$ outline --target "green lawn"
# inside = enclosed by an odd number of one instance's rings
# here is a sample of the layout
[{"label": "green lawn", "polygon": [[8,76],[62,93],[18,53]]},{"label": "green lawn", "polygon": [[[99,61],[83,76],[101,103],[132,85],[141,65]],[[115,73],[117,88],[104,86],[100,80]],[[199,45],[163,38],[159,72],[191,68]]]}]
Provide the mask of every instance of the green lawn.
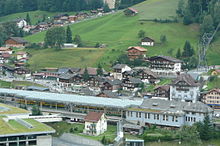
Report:
[{"label": "green lawn", "polygon": [[206,90],[209,90],[215,88],[220,88],[220,78],[218,78],[216,77],[212,82],[208,81],[207,82],[206,84],[207,86]]},{"label": "green lawn", "polygon": [[210,47],[207,52],[207,56],[208,64],[211,65],[220,65],[220,32],[218,32],[216,36],[216,38],[212,44],[211,43]]},{"label": "green lawn", "polygon": [[142,3],[138,4],[135,6],[133,7],[139,11],[140,19],[153,19],[157,18],[162,19],[167,19],[171,17],[175,17],[176,15],[176,9],[178,4],[178,0],[147,0]]},{"label": "green lawn", "polygon": [[31,82],[27,81],[14,81],[10,84],[12,84],[12,87],[21,86],[26,86],[24,87],[28,86],[32,86],[45,87],[42,85]]},{"label": "green lawn", "polygon": [[32,128],[28,128],[22,125],[15,120],[10,120],[7,122],[6,122],[2,119],[0,117],[0,134],[2,135],[6,134],[21,133],[35,132],[44,131],[53,131],[55,130],[50,127],[42,123],[38,122],[33,119],[22,119],[25,121],[29,123],[34,127]]},{"label": "green lawn", "polygon": [[[128,17],[124,16],[123,12],[119,12],[119,13],[79,23],[71,25],[71,28],[73,32],[73,37],[75,34],[79,34],[84,42],[89,46],[94,46],[97,42],[107,44],[107,47],[105,53],[103,53],[101,58],[92,63],[90,62],[86,62],[82,65],[78,64],[72,64],[77,66],[90,65],[94,66],[98,62],[102,62],[103,66],[109,68],[119,55],[125,52],[126,49],[130,46],[134,46],[139,45],[140,40],[137,36],[138,31],[142,30],[146,31],[146,35],[156,40],[157,45],[154,47],[147,47],[148,51],[147,56],[158,55],[168,55],[175,56],[178,48],[182,48],[186,40],[189,40],[193,46],[196,46],[197,39],[198,33],[198,25],[194,25],[186,26],[182,24],[178,23],[163,24],[159,23],[149,22],[140,23],[138,20],[140,16]],[[52,58],[51,53],[54,54],[54,53],[42,50],[41,52],[40,50],[32,53],[34,57],[35,53],[43,54],[38,60],[34,59],[30,60],[30,64],[33,65],[33,60],[35,61],[34,64],[38,64],[39,60],[45,61],[44,64],[48,64],[49,59],[44,56]],[[31,42],[42,42],[44,39],[45,32],[41,32],[27,37],[25,39]],[[166,35],[167,39],[167,43],[160,45],[160,35]],[[60,66],[64,65],[68,65],[68,63],[62,62],[63,63],[51,62],[50,65],[55,67],[55,64]],[[44,54],[45,51],[49,54]],[[53,58],[54,61],[58,58]],[[73,55],[77,58],[78,56]]]},{"label": "green lawn", "polygon": [[78,133],[78,135],[82,136],[86,138],[89,138],[94,140],[101,141],[102,139],[104,135],[106,139],[107,139],[111,142],[113,142],[117,135],[116,136],[117,132],[117,127],[112,125],[108,125],[107,131],[104,133],[98,136],[90,136]]},{"label": "green lawn", "polygon": [[53,49],[47,49],[39,50],[29,49],[25,50],[27,51],[32,55],[28,63],[30,64],[30,68],[33,70],[38,70],[47,67],[81,67],[92,66],[96,65],[96,61],[104,54],[105,50],[106,49],[88,48],[75,48],[73,49],[65,49],[58,51],[57,51]]},{"label": "green lawn", "polygon": [[8,82],[0,80],[0,87],[3,88],[10,88],[11,86],[11,82]]},{"label": "green lawn", "polygon": [[[56,15],[59,14],[66,13],[64,12],[53,12],[39,11],[40,10],[36,11],[25,12],[12,14],[1,17],[0,18],[0,22],[4,22],[11,21],[18,18],[26,18],[27,13],[29,13],[32,23],[32,24],[36,24],[38,21],[42,21],[44,15],[45,15],[47,19],[49,17],[51,18]],[[70,14],[74,14],[74,12],[69,12],[71,13],[67,13]]]},{"label": "green lawn", "polygon": [[[60,136],[64,133],[69,133],[76,134],[83,137],[99,141],[103,138],[104,135],[105,137],[105,138],[111,141],[113,141],[116,136],[116,132],[117,130],[116,126],[110,125],[108,125],[108,128],[106,132],[98,136],[90,136],[82,134],[84,128],[84,124],[76,123],[72,123],[72,124],[62,121],[63,122],[53,123],[48,123],[48,125],[52,127],[56,130],[56,134],[55,132],[54,136]],[[70,131],[72,130],[70,130],[72,127],[73,131],[71,133]],[[76,129],[78,130],[73,130]]]},{"label": "green lawn", "polygon": [[20,114],[29,113],[29,111],[19,108],[12,106],[11,106],[4,104],[0,103],[0,107],[4,107],[8,109],[7,111],[1,111],[0,109],[0,115],[5,115],[16,114]]},{"label": "green lawn", "polygon": [[19,86],[26,86],[24,87],[28,86],[32,86],[45,87],[43,86],[42,85],[27,81],[18,81],[8,82],[0,80],[0,88],[9,88]]}]

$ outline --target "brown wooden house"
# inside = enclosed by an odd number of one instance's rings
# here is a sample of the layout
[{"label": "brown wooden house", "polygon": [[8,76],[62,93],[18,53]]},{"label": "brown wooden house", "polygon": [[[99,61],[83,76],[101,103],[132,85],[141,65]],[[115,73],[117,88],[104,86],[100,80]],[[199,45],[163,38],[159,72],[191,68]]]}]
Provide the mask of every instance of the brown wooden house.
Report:
[{"label": "brown wooden house", "polygon": [[135,46],[133,47],[129,47],[127,50],[127,54],[130,60],[132,60],[140,58],[145,57],[146,51],[147,53],[147,49],[143,48],[144,47]]},{"label": "brown wooden house", "polygon": [[11,47],[24,48],[27,44],[28,42],[22,38],[18,37],[11,37],[5,41],[5,42],[6,47]]},{"label": "brown wooden house", "polygon": [[163,86],[158,86],[155,88],[154,89],[154,98],[158,98],[168,100],[170,99],[170,86],[168,85],[161,85]]}]

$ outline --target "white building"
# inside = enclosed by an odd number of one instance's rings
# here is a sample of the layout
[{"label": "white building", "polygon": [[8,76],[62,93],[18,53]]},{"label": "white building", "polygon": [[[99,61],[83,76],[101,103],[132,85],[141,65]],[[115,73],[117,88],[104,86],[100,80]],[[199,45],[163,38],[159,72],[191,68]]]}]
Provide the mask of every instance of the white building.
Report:
[{"label": "white building", "polygon": [[200,94],[200,84],[195,81],[189,74],[184,74],[186,73],[178,75],[176,79],[174,80],[170,86],[170,100],[177,100],[189,102],[195,102],[199,100]]},{"label": "white building", "polygon": [[150,65],[151,71],[152,71],[158,74],[159,75],[163,76],[174,75],[178,72],[181,72],[182,71],[181,66],[182,68],[182,62],[184,62],[180,60],[169,56],[156,56],[149,58]]},{"label": "white building", "polygon": [[144,46],[154,46],[155,42],[154,40],[148,37],[146,37],[141,40],[141,45]]},{"label": "white building", "polygon": [[141,106],[134,106],[127,109],[126,114],[126,120],[135,124],[139,124],[142,126],[148,126],[156,124],[157,126],[172,127],[180,127],[184,125],[192,125],[197,122],[202,121],[203,121],[206,115],[208,115],[212,120],[213,109],[201,102],[192,103],[190,102],[173,101],[157,99],[145,99],[142,104]]},{"label": "white building", "polygon": [[93,135],[95,136],[99,135],[103,133],[107,130],[107,120],[105,114],[102,112],[89,112],[87,116],[86,116],[84,120],[85,120],[85,124],[84,133],[89,135]]},{"label": "white building", "polygon": [[23,109],[18,108],[10,106],[4,104],[0,104],[0,119],[1,123],[0,134],[0,145],[3,146],[8,146],[15,145],[20,146],[24,145],[25,146],[32,146],[30,145],[39,146],[52,146],[52,138],[51,134],[55,133],[54,129],[48,126],[33,119],[29,119],[29,116],[30,112]]},{"label": "white building", "polygon": [[15,20],[18,27],[19,28],[23,28],[27,26],[28,25],[26,20],[24,19],[18,19],[16,20]]},{"label": "white building", "polygon": [[113,66],[114,71],[113,76],[116,80],[117,79],[122,80],[123,78],[123,73],[126,71],[131,71],[131,68],[125,64],[115,64],[117,65]]}]

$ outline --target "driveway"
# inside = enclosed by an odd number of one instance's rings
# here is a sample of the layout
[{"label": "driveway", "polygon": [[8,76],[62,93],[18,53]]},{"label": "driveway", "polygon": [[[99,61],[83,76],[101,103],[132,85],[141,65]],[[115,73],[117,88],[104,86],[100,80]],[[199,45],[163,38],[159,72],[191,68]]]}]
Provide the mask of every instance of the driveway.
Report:
[{"label": "driveway", "polygon": [[66,133],[63,134],[63,135],[57,138],[58,137],[53,137],[53,138],[52,142],[53,146],[103,146],[103,144],[102,144],[98,141],[93,140],[82,137],[77,135]]}]

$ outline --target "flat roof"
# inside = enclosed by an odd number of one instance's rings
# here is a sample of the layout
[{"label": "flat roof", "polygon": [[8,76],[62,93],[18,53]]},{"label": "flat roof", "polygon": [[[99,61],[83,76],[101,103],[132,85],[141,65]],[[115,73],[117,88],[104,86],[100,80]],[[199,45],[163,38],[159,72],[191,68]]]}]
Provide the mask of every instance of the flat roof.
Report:
[{"label": "flat roof", "polygon": [[0,137],[15,136],[31,135],[34,134],[45,134],[54,133],[55,131],[54,129],[48,126],[33,119],[21,119],[24,121],[32,125],[33,127],[34,128],[29,128],[21,124],[17,121],[13,119],[14,120],[5,121],[3,118],[5,117],[1,117],[0,120]]},{"label": "flat roof", "polygon": [[74,94],[65,94],[46,92],[30,91],[22,90],[10,89],[6,89],[0,88],[0,93],[13,94],[17,95],[19,98],[19,96],[27,99],[37,100],[46,101],[56,102],[65,103],[73,103],[81,105],[89,105],[103,107],[112,107],[125,108],[129,106],[134,105],[140,106],[142,104],[143,100],[144,99],[134,99],[136,100],[128,99],[124,99],[108,98],[89,96],[85,96]]},{"label": "flat roof", "polygon": [[22,114],[26,114],[31,113],[29,111],[19,108],[7,105],[0,103],[0,116],[3,115],[13,115]]}]

